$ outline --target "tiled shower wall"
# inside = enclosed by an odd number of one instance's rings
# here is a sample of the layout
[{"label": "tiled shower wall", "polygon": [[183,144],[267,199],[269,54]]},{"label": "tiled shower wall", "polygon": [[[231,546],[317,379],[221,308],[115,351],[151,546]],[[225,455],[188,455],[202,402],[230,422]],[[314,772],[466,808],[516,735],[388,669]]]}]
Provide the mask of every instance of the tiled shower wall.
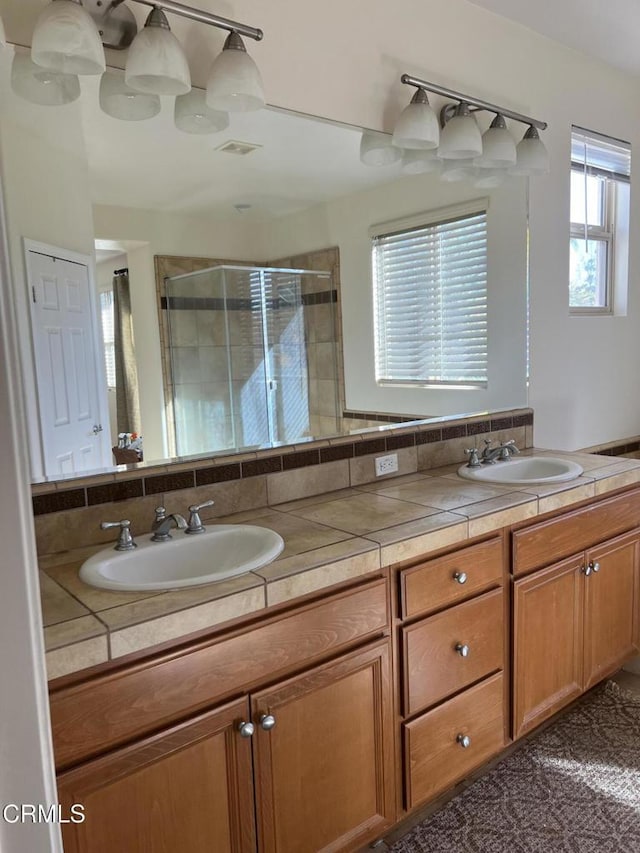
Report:
[{"label": "tiled shower wall", "polygon": [[[186,337],[182,336],[182,328],[178,328],[178,346],[185,346],[185,370],[181,371],[181,353],[174,361],[181,375],[174,378],[170,351],[166,304],[166,278],[204,270],[214,266],[226,264],[240,266],[264,265],[329,272],[331,282],[303,278],[302,293],[304,308],[305,335],[309,373],[308,393],[311,435],[330,435],[345,429],[335,421],[344,409],[344,380],[341,339],[339,250],[335,247],[311,253],[252,263],[228,259],[155,256],[156,284],[164,387],[170,455],[177,455],[175,443],[175,418],[173,410],[173,383],[197,374],[197,366],[189,363],[194,335],[198,335],[197,323],[205,327],[207,317],[195,318],[195,312],[185,312],[180,321]],[[251,325],[244,315],[251,312],[234,311],[229,313],[235,328],[232,338],[238,345],[232,348],[232,373],[239,392],[263,356],[260,348],[251,349],[244,338]],[[241,442],[247,445],[264,443],[264,439],[250,430]],[[220,422],[221,442],[229,438],[229,418]],[[193,394],[206,393],[207,389],[199,388],[197,382],[192,382]],[[219,385],[212,362],[213,373],[206,379]],[[364,428],[367,424],[359,423],[355,428]],[[216,388],[224,396],[226,389]],[[236,392],[234,399],[239,400],[241,395]]]}]

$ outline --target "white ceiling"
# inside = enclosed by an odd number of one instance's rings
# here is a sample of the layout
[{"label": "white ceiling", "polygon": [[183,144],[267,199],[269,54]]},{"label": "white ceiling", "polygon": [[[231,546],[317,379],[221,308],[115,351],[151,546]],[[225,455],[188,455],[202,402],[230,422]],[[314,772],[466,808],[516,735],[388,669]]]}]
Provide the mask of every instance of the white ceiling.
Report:
[{"label": "white ceiling", "polygon": [[521,24],[530,29],[570,47],[602,60],[607,63],[624,71],[640,76],[640,0],[469,0],[474,4]]}]

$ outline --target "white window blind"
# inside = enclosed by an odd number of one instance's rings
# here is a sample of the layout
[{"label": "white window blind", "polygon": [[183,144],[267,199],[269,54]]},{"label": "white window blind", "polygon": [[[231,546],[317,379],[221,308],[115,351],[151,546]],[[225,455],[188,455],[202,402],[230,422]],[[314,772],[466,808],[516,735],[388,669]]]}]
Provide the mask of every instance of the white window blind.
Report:
[{"label": "white window blind", "polygon": [[103,336],[105,364],[106,368],[107,382],[108,386],[112,388],[116,387],[115,368],[114,320],[114,308],[113,291],[109,290],[100,292],[101,321]]},{"label": "white window blind", "polygon": [[442,211],[440,220],[377,234],[373,238],[373,261],[375,304],[376,381],[384,383],[487,386],[487,220],[486,209],[469,212]]}]

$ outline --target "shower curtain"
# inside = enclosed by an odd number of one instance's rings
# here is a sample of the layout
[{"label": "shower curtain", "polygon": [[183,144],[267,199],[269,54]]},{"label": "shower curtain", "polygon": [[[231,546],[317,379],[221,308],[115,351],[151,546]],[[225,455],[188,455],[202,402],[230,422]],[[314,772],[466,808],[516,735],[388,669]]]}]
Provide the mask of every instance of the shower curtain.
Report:
[{"label": "shower curtain", "polygon": [[128,270],[122,270],[115,273],[113,281],[114,305],[114,340],[115,360],[117,428],[119,433],[141,433],[141,427],[137,372],[131,310],[130,288]]}]

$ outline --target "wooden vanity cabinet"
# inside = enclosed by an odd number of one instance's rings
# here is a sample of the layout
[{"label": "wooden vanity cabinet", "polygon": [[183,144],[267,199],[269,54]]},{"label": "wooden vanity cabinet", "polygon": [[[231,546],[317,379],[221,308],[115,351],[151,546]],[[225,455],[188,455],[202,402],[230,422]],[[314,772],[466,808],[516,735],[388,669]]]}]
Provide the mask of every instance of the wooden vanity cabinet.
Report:
[{"label": "wooden vanity cabinet", "polygon": [[[334,605],[335,621],[325,623],[323,642],[335,647],[333,655],[313,649],[319,624],[306,634],[299,632],[283,639],[279,650],[274,648],[273,672],[282,666],[277,652],[294,644],[309,662],[300,672],[247,689],[242,697],[223,704],[62,771],[58,777],[60,801],[68,808],[74,803],[85,804],[85,822],[63,826],[65,850],[74,853],[254,853],[312,853],[355,850],[387,829],[395,820],[395,800],[390,637],[383,634],[388,621],[387,585],[379,580],[323,599],[317,606]],[[359,621],[349,615],[352,595],[378,613],[382,627],[372,631],[370,620]],[[184,669],[199,681],[216,673],[204,670],[197,674],[191,661]],[[299,609],[312,624],[313,605]],[[339,624],[348,629],[348,640],[335,629]],[[215,655],[208,655],[207,667],[215,667]],[[230,640],[218,643],[223,656]]]},{"label": "wooden vanity cabinet", "polygon": [[431,800],[467,776],[503,749],[506,742],[506,634],[507,626],[504,584],[506,578],[504,540],[501,533],[486,539],[401,569],[399,579],[400,718],[400,737],[403,762],[404,808],[410,810]]},{"label": "wooden vanity cabinet", "polygon": [[[516,579],[513,585],[514,676],[513,707],[513,734],[515,738],[529,731],[618,668],[639,648],[640,576],[640,529],[635,529],[552,564],[525,577]],[[545,526],[553,544],[556,524],[558,532],[557,541],[569,541],[572,519],[569,514],[550,523],[544,522],[531,528],[532,543],[540,534],[538,528]],[[584,515],[599,510],[597,506],[575,512],[578,522],[575,526],[574,542],[580,545],[581,537],[594,536],[584,523]],[[516,534],[524,544],[523,552],[530,554],[526,538],[529,532],[525,529]],[[615,498],[621,508],[623,498]],[[515,570],[519,568],[516,555]]]}]

